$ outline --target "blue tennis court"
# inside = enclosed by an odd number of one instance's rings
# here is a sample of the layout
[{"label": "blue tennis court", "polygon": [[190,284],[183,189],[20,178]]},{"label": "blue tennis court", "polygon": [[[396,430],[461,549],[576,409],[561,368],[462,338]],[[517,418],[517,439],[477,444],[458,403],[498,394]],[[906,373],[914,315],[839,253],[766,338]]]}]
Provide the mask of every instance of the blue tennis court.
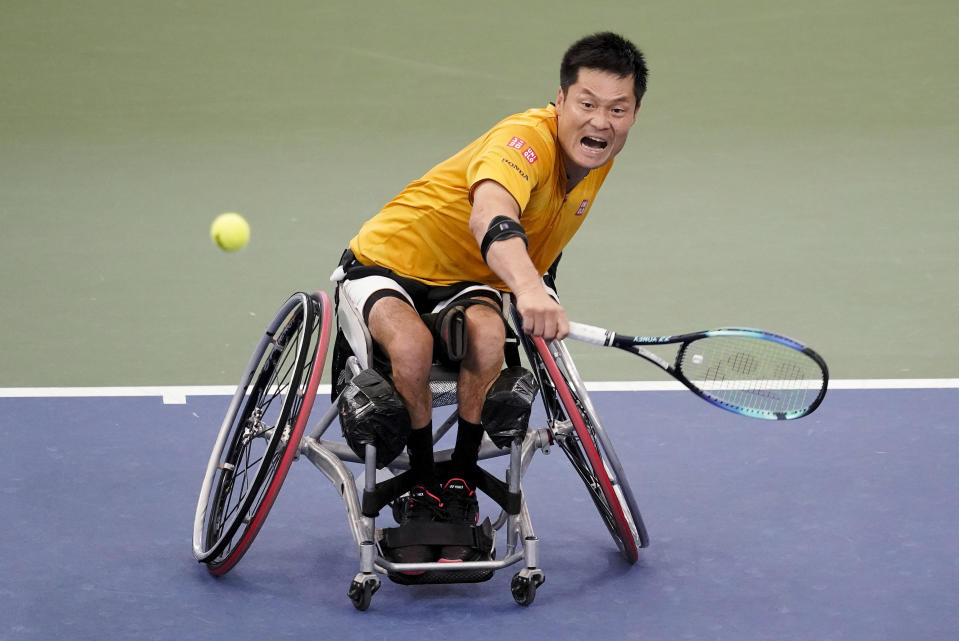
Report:
[{"label": "blue tennis court", "polygon": [[268,521],[246,557],[226,576],[216,580],[192,559],[190,541],[195,498],[227,397],[187,397],[184,404],[164,404],[160,397],[1,398],[6,461],[0,470],[0,508],[6,519],[0,546],[0,637],[5,639],[342,638],[360,639],[481,638],[508,633],[538,638],[683,639],[952,639],[959,623],[954,601],[959,589],[959,560],[953,543],[959,520],[956,508],[959,389],[832,390],[818,413],[796,422],[753,421],[718,411],[688,394],[673,392],[595,392],[593,396],[631,480],[653,542],[634,567],[624,563],[567,460],[558,450],[535,458],[524,483],[547,578],[529,609],[514,604],[509,592],[510,569],[496,573],[490,581],[474,585],[400,586],[386,580],[366,613],[355,611],[345,593],[358,563],[340,499],[331,484],[303,458],[294,465]]}]

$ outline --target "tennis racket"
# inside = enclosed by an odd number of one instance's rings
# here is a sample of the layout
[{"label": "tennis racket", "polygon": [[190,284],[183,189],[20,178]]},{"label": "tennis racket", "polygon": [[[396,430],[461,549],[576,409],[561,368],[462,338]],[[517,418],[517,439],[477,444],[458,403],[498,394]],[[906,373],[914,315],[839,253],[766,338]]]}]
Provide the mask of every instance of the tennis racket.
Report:
[{"label": "tennis racket", "polygon": [[[828,384],[828,369],[824,360],[812,349],[788,337],[756,329],[727,328],[670,336],[628,336],[599,327],[574,322],[570,322],[569,338],[596,345],[615,347],[635,354],[658,366],[703,399],[723,409],[749,417],[776,420],[796,419],[808,415],[818,407],[824,398]],[[643,346],[678,345],[672,363]]]}]

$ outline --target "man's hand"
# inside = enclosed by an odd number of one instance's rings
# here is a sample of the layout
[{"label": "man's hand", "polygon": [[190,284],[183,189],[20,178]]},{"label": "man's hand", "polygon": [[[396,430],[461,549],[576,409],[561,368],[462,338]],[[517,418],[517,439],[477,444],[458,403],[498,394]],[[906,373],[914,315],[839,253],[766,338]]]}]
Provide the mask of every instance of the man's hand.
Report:
[{"label": "man's hand", "polygon": [[516,307],[523,320],[523,330],[530,335],[542,337],[546,340],[565,338],[569,331],[569,323],[564,308],[549,295],[541,285],[537,287],[533,287],[521,292],[519,291],[514,292],[516,299]]}]

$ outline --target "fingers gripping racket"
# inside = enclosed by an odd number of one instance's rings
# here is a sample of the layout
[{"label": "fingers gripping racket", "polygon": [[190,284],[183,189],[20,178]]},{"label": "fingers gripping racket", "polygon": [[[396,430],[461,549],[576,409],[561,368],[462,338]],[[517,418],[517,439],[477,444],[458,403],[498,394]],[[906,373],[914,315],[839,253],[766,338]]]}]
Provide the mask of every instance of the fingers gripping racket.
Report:
[{"label": "fingers gripping racket", "polygon": [[[668,373],[697,395],[720,408],[749,417],[764,419],[785,420],[800,418],[814,411],[822,402],[828,386],[828,369],[826,363],[815,351],[788,337],[756,329],[727,328],[670,336],[627,336],[599,327],[571,322],[569,338],[596,345],[615,347],[640,356]],[[678,345],[672,363],[644,346]]]}]

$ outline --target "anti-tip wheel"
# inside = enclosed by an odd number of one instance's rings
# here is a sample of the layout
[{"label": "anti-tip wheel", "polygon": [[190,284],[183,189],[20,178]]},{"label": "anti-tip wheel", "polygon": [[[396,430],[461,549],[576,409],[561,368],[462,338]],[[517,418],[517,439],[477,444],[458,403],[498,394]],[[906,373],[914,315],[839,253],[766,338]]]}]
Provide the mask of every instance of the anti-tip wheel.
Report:
[{"label": "anti-tip wheel", "polygon": [[537,588],[545,582],[545,576],[540,572],[531,573],[526,577],[522,571],[513,576],[511,583],[511,592],[516,603],[522,606],[528,606],[532,604],[535,598]]},{"label": "anti-tip wheel", "polygon": [[380,580],[374,575],[359,575],[352,581],[348,591],[348,595],[355,608],[361,611],[365,611],[370,607],[372,596],[379,588],[381,584]]}]

